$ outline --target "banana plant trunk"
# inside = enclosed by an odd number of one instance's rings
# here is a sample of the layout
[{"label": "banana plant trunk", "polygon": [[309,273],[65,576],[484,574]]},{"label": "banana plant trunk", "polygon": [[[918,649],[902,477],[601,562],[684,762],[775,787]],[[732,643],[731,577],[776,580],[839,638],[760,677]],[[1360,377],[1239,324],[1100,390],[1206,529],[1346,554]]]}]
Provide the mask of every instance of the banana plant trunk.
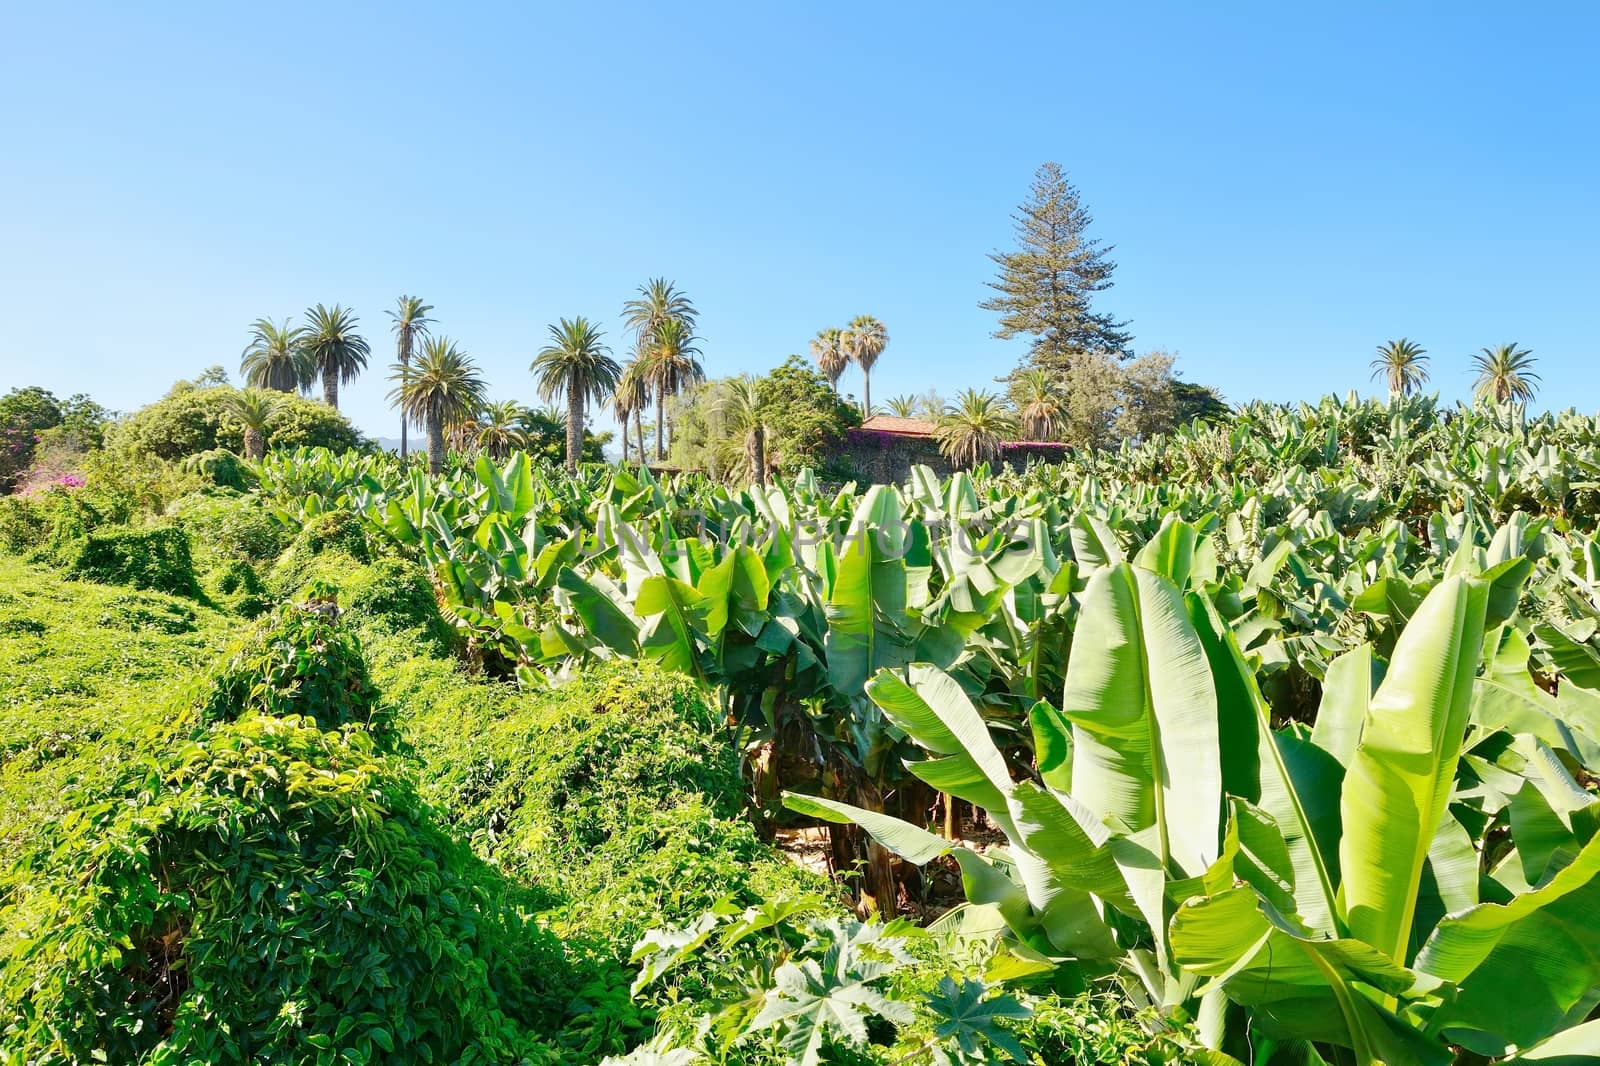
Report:
[{"label": "banana plant trunk", "polygon": [[568,473],[573,475],[577,473],[582,444],[584,409],[584,394],[579,388],[569,387],[568,392],[567,438],[566,442],[567,464]]},{"label": "banana plant trunk", "polygon": [[442,473],[445,445],[442,415],[439,411],[429,412],[427,420],[428,456],[430,472],[435,475]]}]

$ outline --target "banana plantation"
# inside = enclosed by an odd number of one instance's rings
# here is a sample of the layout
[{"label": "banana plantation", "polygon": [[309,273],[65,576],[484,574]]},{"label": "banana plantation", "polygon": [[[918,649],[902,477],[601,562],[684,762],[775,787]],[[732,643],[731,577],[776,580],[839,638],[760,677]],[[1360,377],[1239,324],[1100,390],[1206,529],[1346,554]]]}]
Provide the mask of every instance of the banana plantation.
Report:
[{"label": "banana plantation", "polygon": [[[1570,413],[1535,416],[1511,406],[1444,407],[1431,399],[1351,400],[1242,408],[1227,425],[1201,425],[1056,465],[971,470],[942,481],[920,467],[901,485],[825,484],[807,473],[760,488],[595,464],[570,477],[518,454],[426,472],[383,455],[278,450],[254,465],[252,497],[290,536],[335,514],[354,518],[371,540],[423,567],[464,657],[484,676],[551,693],[610,663],[646,663],[688,680],[715,708],[712,739],[738,759],[747,806],[767,840],[802,830],[821,840],[860,917],[919,919],[936,871],[959,877],[960,896],[931,923],[936,932],[991,946],[990,982],[1043,981],[1062,989],[1114,988],[1140,1008],[1144,1026],[1194,1032],[1194,1062],[1359,1064],[1596,1061],[1600,1043],[1600,609],[1600,419]],[[711,921],[667,931],[639,949],[652,981],[714,944]],[[1010,1056],[1002,1041],[936,1061],[1000,1061]],[[628,1062],[701,1062],[663,1045]],[[863,995],[840,1014],[894,1017]],[[828,1061],[822,1036],[792,1061]],[[750,1023],[730,1006],[706,1025]],[[780,1024],[770,1008],[754,1028]]]}]

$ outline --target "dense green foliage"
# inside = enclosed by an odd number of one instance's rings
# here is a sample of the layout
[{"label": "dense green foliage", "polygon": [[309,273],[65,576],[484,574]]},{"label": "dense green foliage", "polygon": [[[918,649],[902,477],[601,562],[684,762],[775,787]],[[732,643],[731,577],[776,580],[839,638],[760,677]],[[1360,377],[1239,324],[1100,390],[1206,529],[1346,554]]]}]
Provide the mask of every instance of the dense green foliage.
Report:
[{"label": "dense green foliage", "polygon": [[63,551],[65,566],[76,576],[104,583],[122,584],[180,595],[198,595],[199,587],[191,554],[188,534],[178,526],[159,526],[145,529],[114,528],[92,531]]},{"label": "dense green foliage", "polygon": [[[243,452],[245,428],[233,412],[231,404],[238,391],[227,386],[199,387],[183,381],[163,399],[144,408],[115,425],[107,439],[111,447],[136,451],[166,459],[176,459],[222,448],[238,454]],[[281,396],[266,433],[267,446],[277,448],[308,446],[342,450],[356,447],[363,438],[335,408],[288,393]]]},{"label": "dense green foliage", "polygon": [[[384,455],[281,450],[248,467],[248,492],[192,482],[157,521],[137,471],[36,494],[3,512],[31,556],[173,533],[188,537],[197,589],[181,599],[135,588],[137,566],[106,566],[118,587],[18,568],[48,596],[0,600],[0,670],[9,679],[44,658],[79,671],[86,695],[52,665],[18,703],[21,743],[5,751],[5,796],[62,815],[43,827],[8,808],[0,921],[37,937],[0,939],[0,998],[33,987],[11,1043],[46,1061],[71,1041],[122,1041],[113,1057],[275,1055],[292,1029],[355,1010],[357,1021],[290,1056],[363,1057],[403,1031],[440,1053],[503,1060],[750,1063],[1175,1062],[1528,1061],[1593,1050],[1594,951],[1583,919],[1600,884],[1600,666],[1599,431],[1593,419],[1492,407],[1446,409],[1415,399],[1264,408],[1050,466],[837,488],[805,472],[737,491],[698,477],[590,467],[568,477],[519,453],[430,476]],[[400,974],[441,928],[461,947],[450,1006],[419,982],[403,1017],[372,1007],[309,961],[252,980],[212,969],[210,950],[261,952],[304,915],[349,955],[373,946],[299,896],[317,867],[347,880],[378,851],[399,856],[381,908],[443,877],[462,910],[393,913],[373,942]],[[128,647],[130,682],[208,663],[202,684],[94,708],[112,668],[64,640],[103,647],[111,631]],[[828,856],[874,921],[849,920],[832,889],[765,841],[822,822]],[[920,931],[882,919],[919,912],[959,872],[969,902]],[[961,828],[964,807],[1009,844],[973,850],[924,827]],[[127,1005],[122,1024],[78,994],[91,986]],[[224,873],[248,843],[244,862],[259,900]],[[67,623],[50,597],[90,612]],[[282,782],[331,780],[313,796]],[[120,959],[84,946],[122,943]]]}]

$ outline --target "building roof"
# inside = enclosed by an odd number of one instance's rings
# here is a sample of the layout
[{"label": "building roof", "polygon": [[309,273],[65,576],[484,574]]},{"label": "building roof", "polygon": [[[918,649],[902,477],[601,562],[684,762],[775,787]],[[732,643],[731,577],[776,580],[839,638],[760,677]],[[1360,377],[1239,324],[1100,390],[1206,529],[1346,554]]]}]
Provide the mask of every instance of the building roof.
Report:
[{"label": "building roof", "polygon": [[863,421],[861,429],[894,435],[912,437],[933,437],[937,427],[934,422],[924,419],[908,418],[882,414],[875,414]]}]

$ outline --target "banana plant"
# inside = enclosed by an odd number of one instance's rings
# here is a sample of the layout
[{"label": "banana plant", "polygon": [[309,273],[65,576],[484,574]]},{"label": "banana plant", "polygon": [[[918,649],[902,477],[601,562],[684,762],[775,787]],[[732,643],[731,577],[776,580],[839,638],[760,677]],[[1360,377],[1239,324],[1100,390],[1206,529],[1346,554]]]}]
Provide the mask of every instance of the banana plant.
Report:
[{"label": "banana plant", "polygon": [[[954,853],[971,901],[997,909],[1022,945],[1075,967],[1110,969],[1137,980],[1172,1017],[1196,1020],[1217,1052],[1248,1058],[1251,1046],[1326,1062],[1447,1064],[1458,1047],[1481,1056],[1536,1062],[1535,1047],[1600,1054],[1593,1027],[1579,1025],[1600,1000],[1600,935],[1586,918],[1600,905],[1600,800],[1577,758],[1592,741],[1558,700],[1526,679],[1526,643],[1504,609],[1494,609],[1495,582],[1519,571],[1523,559],[1503,559],[1488,573],[1452,573],[1430,590],[1404,626],[1380,678],[1370,645],[1353,651],[1330,668],[1320,721],[1311,731],[1274,731],[1248,663],[1214,605],[1202,594],[1182,595],[1152,554],[1098,571],[1085,590],[1061,707],[1037,706],[1031,716],[1034,764],[1018,779],[959,683],[930,665],[880,673],[868,687],[875,701],[925,752],[908,770],[989,810],[1010,842],[1004,858],[978,856],[913,825],[818,797],[789,796],[793,808],[824,819],[850,819],[914,863]],[[1490,623],[1496,670],[1478,677]],[[1538,735],[1586,737],[1556,749]]]}]

